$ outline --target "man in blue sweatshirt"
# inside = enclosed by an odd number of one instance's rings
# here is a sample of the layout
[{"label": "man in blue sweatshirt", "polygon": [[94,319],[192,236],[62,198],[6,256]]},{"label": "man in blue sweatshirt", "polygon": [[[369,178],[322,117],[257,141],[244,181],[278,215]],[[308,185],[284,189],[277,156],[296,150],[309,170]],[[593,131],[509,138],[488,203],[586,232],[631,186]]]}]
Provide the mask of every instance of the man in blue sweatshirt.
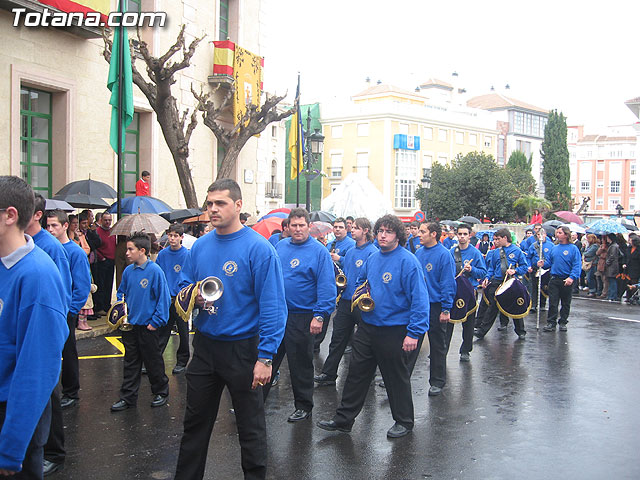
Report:
[{"label": "man in blue sweatshirt", "polygon": [[455,235],[455,230],[451,227],[450,227],[447,233],[447,237],[442,241],[443,246],[448,250],[449,250],[458,243],[458,242]]},{"label": "man in blue sweatshirt", "polygon": [[[551,268],[549,284],[549,308],[547,318],[547,325],[542,329],[546,332],[555,331],[557,321],[560,331],[567,331],[567,326],[572,297],[572,285],[580,279],[582,259],[579,249],[570,241],[571,233],[567,226],[561,226],[556,229],[556,237],[558,244],[554,246],[547,258],[538,261],[537,266],[545,268]],[[558,318],[558,303],[562,302],[559,321]]]},{"label": "man in blue sweatshirt", "polygon": [[340,298],[333,322],[333,331],[329,348],[329,353],[324,363],[321,374],[316,376],[313,380],[320,386],[335,385],[339,363],[352,336],[355,325],[360,323],[360,309],[356,308],[352,311],[351,306],[352,297],[355,291],[356,283],[362,267],[369,256],[379,251],[372,243],[373,239],[372,226],[367,218],[356,218],[352,226],[352,237],[356,243],[355,247],[350,249],[345,256],[343,264],[343,270],[347,279],[347,285]]},{"label": "man in blue sweatshirt", "polygon": [[270,381],[272,373],[272,360],[283,337],[287,313],[281,264],[273,246],[263,237],[252,229],[243,227],[239,219],[242,206],[242,194],[237,183],[230,179],[220,179],[209,186],[206,204],[214,231],[197,239],[190,252],[183,285],[203,280],[209,276],[217,276],[224,285],[223,295],[215,302],[216,314],[202,309],[195,320],[196,333],[193,342],[193,356],[187,370],[187,403],[184,421],[184,432],[181,442],[175,480],[203,479],[205,470],[209,441],[216,420],[223,388],[227,386],[233,403],[241,451],[241,463],[246,478],[264,479],[266,475],[267,453],[267,440],[262,387]]},{"label": "man in blue sweatshirt", "polygon": [[335,236],[335,239],[327,244],[326,248],[330,251],[332,260],[342,267],[342,262],[347,252],[355,246],[355,242],[351,237],[347,236],[346,222],[344,218],[340,217],[333,222],[333,232]]},{"label": "man in blue sweatshirt", "polygon": [[123,365],[123,382],[120,391],[120,399],[110,406],[113,413],[136,406],[141,378],[143,362],[146,369],[154,396],[150,407],[159,407],[166,404],[169,393],[168,379],[165,373],[164,363],[160,347],[158,330],[165,326],[169,317],[168,311],[170,299],[169,288],[164,274],[158,265],[150,261],[148,257],[151,246],[150,239],[146,233],[138,232],[127,238],[127,258],[131,263],[124,271],[117,293],[118,302],[124,300],[127,306],[128,322],[132,328],[122,331],[122,340],[125,350]]},{"label": "man in blue sweatshirt", "polygon": [[[488,253],[486,258],[487,274],[481,285],[485,290],[484,295],[490,301],[479,326],[475,329],[474,335],[481,340],[491,328],[499,311],[495,298],[495,292],[503,282],[506,276],[523,275],[527,272],[528,263],[521,249],[511,243],[512,239],[510,231],[504,227],[495,232],[494,241],[496,248]],[[525,338],[526,332],[523,319],[513,319],[516,334],[521,340]]]},{"label": "man in blue sweatshirt", "polygon": [[[471,230],[468,225],[463,224],[457,227],[456,231],[459,243],[459,245],[452,248],[450,252],[454,259],[456,271],[456,275],[461,273],[468,278],[474,289],[479,285],[478,280],[485,278],[487,272],[484,258],[478,249],[470,245],[470,234]],[[469,315],[462,325],[462,333],[463,341],[459,351],[460,355],[460,361],[465,362],[470,361],[470,352],[472,351],[475,320],[475,311],[474,314]],[[447,325],[447,352],[449,348],[454,328],[454,323],[449,322]]]},{"label": "man in blue sweatshirt", "polygon": [[168,284],[171,297],[171,302],[169,308],[169,320],[167,325],[162,328],[160,336],[160,349],[163,354],[168,343],[173,326],[176,326],[179,336],[179,345],[176,356],[176,364],[171,373],[180,374],[184,373],[190,357],[189,342],[189,330],[188,323],[184,321],[178,316],[175,306],[175,299],[180,290],[180,284],[183,278],[182,272],[188,259],[189,251],[182,244],[184,233],[184,228],[182,224],[171,224],[167,232],[169,248],[165,248],[159,252],[156,261],[164,273]]},{"label": "man in blue sweatshirt", "polygon": [[407,240],[407,244],[406,244],[405,248],[409,250],[415,254],[417,249],[421,247],[420,239],[420,235],[419,231],[420,223],[416,221],[412,221],[409,225],[410,234]]},{"label": "man in blue sweatshirt", "polygon": [[[0,351],[0,476],[22,472],[17,478],[43,479],[43,446],[47,440],[51,418],[50,398],[59,378],[62,349],[68,334],[66,319],[68,309],[66,289],[52,259],[35,244],[31,237],[24,233],[33,216],[34,208],[34,196],[31,187],[19,177],[0,176],[0,343],[4,346]],[[41,290],[46,285],[46,296]]]},{"label": "man in blue sweatshirt", "polygon": [[429,397],[440,395],[446,382],[447,326],[450,319],[450,312],[456,292],[455,271],[455,263],[449,251],[438,241],[442,233],[440,224],[434,222],[430,223],[424,222],[419,229],[422,247],[415,254],[423,270],[429,295],[429,327],[428,331],[430,359]]},{"label": "man in blue sweatshirt", "polygon": [[429,329],[429,297],[421,265],[415,256],[402,247],[406,241],[405,229],[400,219],[392,215],[385,215],[377,220],[374,229],[381,251],[371,254],[362,267],[356,286],[368,281],[371,297],[375,303],[374,310],[361,313],[362,320],[353,339],[353,350],[340,406],[332,420],[319,421],[316,425],[324,430],[350,432],[356,417],[362,408],[377,367],[379,367],[385,384],[391,410],[395,423],[387,432],[388,438],[398,438],[407,435],[413,429],[414,415],[410,377],[410,365],[415,363],[424,334]]},{"label": "man in blue sweatshirt", "polygon": [[268,241],[275,247],[279,241],[289,237],[289,217],[282,219],[281,225],[282,229],[281,231],[273,234],[269,237]]},{"label": "man in blue sweatshirt", "polygon": [[[314,372],[313,357],[314,335],[321,332],[324,320],[334,311],[337,292],[333,265],[329,254],[322,244],[309,235],[310,220],[308,212],[301,208],[291,209],[289,228],[291,237],[278,243],[276,249],[282,265],[288,314],[284,338],[273,361],[273,368],[277,371],[286,353],[290,372],[295,405],[295,410],[288,418],[288,422],[296,422],[310,418],[313,405]],[[264,387],[265,401],[270,390],[271,384]]]},{"label": "man in blue sweatshirt", "polygon": [[[538,262],[541,258],[548,258],[554,245],[548,237],[545,231],[541,230],[537,235],[538,241],[533,243],[529,243],[529,247],[527,252],[527,259],[529,263],[528,271],[530,276],[532,305],[530,312],[537,313],[538,290],[540,279],[537,275],[539,269]],[[541,283],[543,287],[547,286],[550,276],[549,272],[545,272]],[[544,309],[546,302],[546,297],[540,291],[540,308]],[[539,242],[542,241],[542,250]]]}]

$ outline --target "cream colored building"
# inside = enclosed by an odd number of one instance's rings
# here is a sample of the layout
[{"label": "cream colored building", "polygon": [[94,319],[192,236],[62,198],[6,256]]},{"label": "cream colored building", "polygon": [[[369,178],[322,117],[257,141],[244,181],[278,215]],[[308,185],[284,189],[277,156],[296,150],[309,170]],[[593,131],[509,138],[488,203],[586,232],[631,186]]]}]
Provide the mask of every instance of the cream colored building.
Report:
[{"label": "cream colored building", "polygon": [[[29,0],[1,0],[0,5],[0,99],[0,130],[6,133],[0,138],[0,174],[22,175],[45,196],[52,196],[67,182],[89,178],[116,185],[116,157],[109,144],[111,107],[108,103],[110,94],[106,86],[108,66],[102,55],[103,41],[98,30],[90,28],[14,27],[11,8],[27,6],[28,11],[42,11],[43,4]],[[191,89],[209,88],[208,79],[213,69],[213,40],[227,38],[254,53],[260,54],[262,39],[260,19],[262,0],[191,0],[173,1],[151,0],[128,0],[130,10],[138,8],[142,11],[166,11],[168,16],[166,26],[143,29],[142,34],[153,55],[160,56],[173,44],[182,24],[186,24],[187,44],[195,37],[208,34],[199,46],[189,68],[179,72],[172,90],[181,111],[195,107]],[[173,161],[153,112],[143,94],[134,86],[135,119],[127,130],[124,189],[130,193],[142,170],[151,171],[151,195],[162,199],[175,208],[185,205]],[[258,209],[281,205],[277,198],[265,199],[265,183],[282,183],[284,167],[275,179],[271,173],[272,160],[280,154],[284,165],[284,126],[276,126],[272,133],[270,127],[261,138],[249,141],[240,155],[235,177],[243,189],[246,212],[256,214]],[[213,133],[202,123],[201,116],[190,142],[190,163],[198,199],[204,199],[207,187],[216,176],[217,143]],[[146,71],[141,59],[136,63],[141,72]],[[111,9],[116,10],[116,0],[111,0]]]},{"label": "cream colored building", "polygon": [[[414,197],[416,189],[420,184],[426,169],[431,168],[434,162],[449,164],[458,154],[463,155],[475,151],[481,151],[496,157],[498,133],[495,120],[489,112],[470,108],[446,100],[448,84],[435,80],[430,80],[413,92],[389,85],[371,86],[353,97],[351,102],[346,104],[321,104],[321,121],[323,125],[324,142],[323,167],[328,179],[324,183],[324,197],[331,193],[344,177],[353,171],[367,176],[393,205],[395,214],[401,216],[412,216],[420,207]],[[445,88],[433,87],[436,83]]]}]

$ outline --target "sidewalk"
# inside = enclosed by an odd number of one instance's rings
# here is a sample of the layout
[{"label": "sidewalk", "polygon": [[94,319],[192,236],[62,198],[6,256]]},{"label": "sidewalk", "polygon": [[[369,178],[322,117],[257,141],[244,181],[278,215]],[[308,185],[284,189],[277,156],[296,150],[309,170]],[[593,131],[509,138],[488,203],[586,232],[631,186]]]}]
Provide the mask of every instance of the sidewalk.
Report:
[{"label": "sidewalk", "polygon": [[106,315],[94,320],[89,320],[88,323],[92,328],[92,330],[84,331],[76,329],[76,340],[92,338],[105,335],[111,331],[111,330],[107,324]]}]

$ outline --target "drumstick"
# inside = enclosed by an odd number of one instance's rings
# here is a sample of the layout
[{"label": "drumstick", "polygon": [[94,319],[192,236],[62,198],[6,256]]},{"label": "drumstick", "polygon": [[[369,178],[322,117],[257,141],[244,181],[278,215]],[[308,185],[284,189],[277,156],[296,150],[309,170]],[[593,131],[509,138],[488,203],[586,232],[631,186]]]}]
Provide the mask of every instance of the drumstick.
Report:
[{"label": "drumstick", "polygon": [[[464,262],[464,266],[467,267],[466,266],[471,264],[474,259],[469,259]],[[463,268],[458,274],[457,274],[455,278],[457,279],[463,272],[464,271],[464,267]]]}]

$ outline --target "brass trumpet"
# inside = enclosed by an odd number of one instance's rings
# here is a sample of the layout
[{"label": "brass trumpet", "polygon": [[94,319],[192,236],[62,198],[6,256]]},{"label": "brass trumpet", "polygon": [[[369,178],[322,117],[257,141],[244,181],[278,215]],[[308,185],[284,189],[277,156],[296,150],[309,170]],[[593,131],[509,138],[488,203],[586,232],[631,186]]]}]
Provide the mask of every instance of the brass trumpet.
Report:
[{"label": "brass trumpet", "polygon": [[209,276],[202,281],[200,285],[200,295],[205,299],[204,309],[211,315],[217,314],[217,308],[212,304],[221,297],[224,291],[224,286],[221,280],[217,277],[213,276]]},{"label": "brass trumpet", "polygon": [[365,312],[369,312],[373,311],[375,307],[375,303],[371,296],[369,283],[366,280],[363,284],[356,288],[356,289],[352,298],[351,312],[357,306],[361,311]]},{"label": "brass trumpet", "polygon": [[342,289],[346,288],[347,284],[347,280],[346,276],[336,262],[334,262],[335,281],[338,289]]}]

